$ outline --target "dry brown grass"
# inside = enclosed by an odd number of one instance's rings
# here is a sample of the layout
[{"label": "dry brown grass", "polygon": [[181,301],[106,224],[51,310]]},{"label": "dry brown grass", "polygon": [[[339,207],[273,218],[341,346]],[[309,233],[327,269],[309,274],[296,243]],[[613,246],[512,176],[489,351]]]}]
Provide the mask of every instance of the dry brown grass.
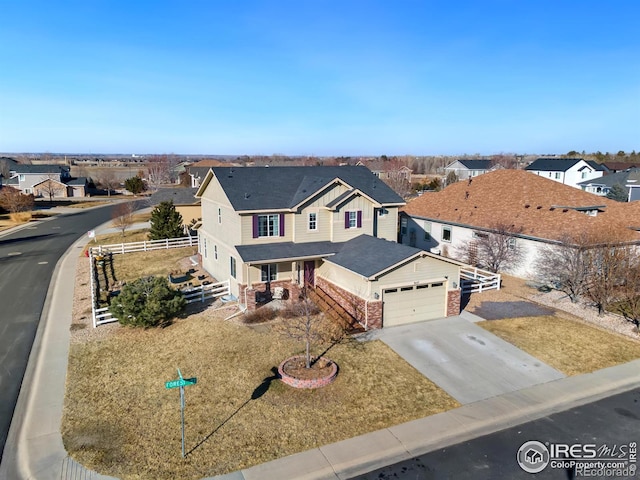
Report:
[{"label": "dry brown grass", "polygon": [[94,200],[96,201],[74,202],[69,203],[66,207],[71,208],[85,209],[98,206],[102,206],[107,204],[114,203],[107,200]]},{"label": "dry brown grass", "polygon": [[477,323],[483,328],[530,354],[567,375],[577,375],[628,362],[640,357],[640,343],[572,319],[566,313],[563,318],[556,316],[539,316],[487,321]]},{"label": "dry brown grass", "polygon": [[19,224],[29,222],[33,217],[33,213],[29,211],[30,212],[22,212],[10,213],[9,216],[11,221],[15,224]]},{"label": "dry brown grass", "polygon": [[[124,479],[189,479],[225,473],[456,407],[458,403],[416,371],[381,342],[339,344],[330,349],[328,356],[339,364],[340,372],[334,383],[322,389],[311,391],[298,391],[273,380],[273,369],[287,356],[300,353],[303,346],[275,333],[270,326],[250,327],[222,320],[229,312],[201,315],[182,320],[165,329],[142,330],[120,329],[109,339],[71,346],[66,398],[62,430],[65,447],[74,458],[89,468]],[[186,444],[189,454],[185,460],[180,457],[180,415],[178,390],[166,390],[163,382],[177,378],[176,366],[187,376],[197,376],[199,384],[186,388]]]},{"label": "dry brown grass", "polygon": [[147,252],[140,252],[125,254],[126,255],[117,254],[113,256],[116,276],[120,281],[130,281],[147,276],[167,276],[171,271],[179,269],[179,262],[186,257],[193,255],[197,252],[197,247],[187,247],[183,248],[176,248],[165,250],[158,250]]}]

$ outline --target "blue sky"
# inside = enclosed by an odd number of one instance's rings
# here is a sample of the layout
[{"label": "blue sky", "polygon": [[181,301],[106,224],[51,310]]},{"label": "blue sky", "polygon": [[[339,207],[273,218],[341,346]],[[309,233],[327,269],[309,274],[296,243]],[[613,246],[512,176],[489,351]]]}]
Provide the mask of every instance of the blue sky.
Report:
[{"label": "blue sky", "polygon": [[5,152],[363,155],[404,155],[524,153],[565,153],[571,150],[601,151],[640,150],[640,3],[636,0],[498,0],[472,1],[350,0],[190,1],[0,1],[0,151]]}]

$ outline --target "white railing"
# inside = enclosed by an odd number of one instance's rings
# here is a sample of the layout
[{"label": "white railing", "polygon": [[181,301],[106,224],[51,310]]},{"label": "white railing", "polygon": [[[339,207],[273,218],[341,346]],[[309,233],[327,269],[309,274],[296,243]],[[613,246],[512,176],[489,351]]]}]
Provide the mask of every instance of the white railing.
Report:
[{"label": "white railing", "polygon": [[208,300],[230,295],[230,280],[192,287],[188,287],[181,289],[187,304],[198,302],[204,302]]},{"label": "white railing", "polygon": [[120,254],[163,249],[188,247],[193,246],[197,246],[198,241],[196,236],[167,239],[135,242],[96,246],[89,249],[90,253],[94,255],[108,252]]},{"label": "white railing", "polygon": [[462,293],[478,293],[487,290],[495,289],[499,291],[501,282],[501,276],[498,274],[474,267],[469,266],[460,268],[461,286]]}]

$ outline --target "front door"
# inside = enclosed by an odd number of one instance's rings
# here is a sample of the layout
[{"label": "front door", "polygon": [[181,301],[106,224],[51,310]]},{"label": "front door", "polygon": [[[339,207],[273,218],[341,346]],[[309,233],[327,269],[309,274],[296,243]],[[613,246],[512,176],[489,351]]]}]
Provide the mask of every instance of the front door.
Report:
[{"label": "front door", "polygon": [[314,287],[315,285],[315,261],[304,261],[304,285]]}]

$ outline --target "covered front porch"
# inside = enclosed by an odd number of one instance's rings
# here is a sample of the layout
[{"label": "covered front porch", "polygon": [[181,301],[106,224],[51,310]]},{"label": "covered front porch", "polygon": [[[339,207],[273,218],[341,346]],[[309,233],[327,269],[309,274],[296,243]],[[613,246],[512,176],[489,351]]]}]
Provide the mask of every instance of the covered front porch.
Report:
[{"label": "covered front porch", "polygon": [[320,266],[323,259],[334,254],[340,250],[342,243],[324,242],[295,243],[287,242],[274,244],[237,246],[236,249],[242,260],[242,273],[243,283],[238,284],[239,292],[239,302],[245,305],[247,310],[253,310],[275,299],[284,301],[298,299],[304,286],[316,286],[316,269]]}]

